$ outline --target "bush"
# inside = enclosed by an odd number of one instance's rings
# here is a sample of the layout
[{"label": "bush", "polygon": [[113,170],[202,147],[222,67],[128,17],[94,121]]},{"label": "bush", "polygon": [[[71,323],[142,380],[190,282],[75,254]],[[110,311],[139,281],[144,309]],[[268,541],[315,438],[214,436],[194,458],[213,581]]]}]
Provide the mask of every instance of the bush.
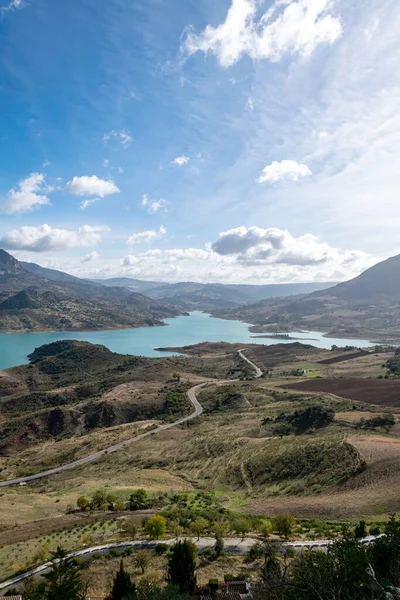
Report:
[{"label": "bush", "polygon": [[167,553],[169,548],[168,544],[164,543],[158,543],[155,547],[155,553],[158,555],[163,555]]},{"label": "bush", "polygon": [[275,531],[280,535],[288,539],[292,533],[294,528],[296,525],[296,521],[293,516],[288,513],[279,515],[273,518],[272,523]]},{"label": "bush", "polygon": [[246,558],[248,563],[249,562],[253,562],[262,557],[263,555],[263,549],[261,545],[262,544],[254,544],[249,550]]},{"label": "bush", "polygon": [[334,419],[335,414],[334,409],[320,405],[312,405],[306,408],[297,410],[291,414],[281,413],[276,417],[275,421],[278,425],[274,428],[274,433],[278,435],[286,435],[293,432],[297,434],[301,434],[311,429],[319,429],[328,426]]}]

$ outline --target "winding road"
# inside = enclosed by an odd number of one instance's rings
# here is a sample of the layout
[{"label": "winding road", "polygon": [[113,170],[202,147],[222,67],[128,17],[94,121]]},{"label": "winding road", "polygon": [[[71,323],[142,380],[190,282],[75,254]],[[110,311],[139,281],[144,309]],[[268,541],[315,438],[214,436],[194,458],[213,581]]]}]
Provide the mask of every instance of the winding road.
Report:
[{"label": "winding road", "polygon": [[[144,540],[105,544],[87,548],[74,552],[70,553],[69,556],[80,558],[81,557],[87,557],[93,554],[102,554],[114,549],[122,550],[129,547],[134,550],[145,549],[149,550],[154,549],[159,542],[171,546],[179,540],[175,538],[173,539],[165,540],[148,541]],[[224,538],[224,547],[225,551],[241,555],[247,554],[251,547],[260,542],[260,540],[253,538]],[[25,579],[34,576],[39,575],[47,571],[51,566],[51,562],[47,562],[22,574],[16,576],[0,583],[0,590],[4,589],[19,583]],[[333,540],[318,540],[320,541],[296,542],[283,542],[282,545],[286,547],[291,547],[297,550],[317,548],[323,550],[333,543]],[[209,537],[203,537],[199,538],[180,538],[183,539],[191,539],[201,553],[207,548],[213,548],[215,544],[215,538]],[[369,536],[360,540],[361,543],[368,544],[385,534],[377,536]]]},{"label": "winding road", "polygon": [[[223,379],[215,381],[210,381],[199,384],[189,389],[187,395],[194,408],[194,412],[189,415],[169,424],[162,425],[152,430],[128,439],[83,458],[52,469],[48,470],[32,475],[4,481],[0,481],[0,487],[7,487],[24,484],[64,472],[95,461],[106,455],[119,451],[132,444],[145,438],[180,425],[197,417],[202,414],[203,409],[197,398],[196,393],[209,383],[224,383]],[[258,366],[251,361],[243,354],[243,350],[238,351],[239,356],[253,367],[255,371],[255,378],[261,377],[262,373]]]}]

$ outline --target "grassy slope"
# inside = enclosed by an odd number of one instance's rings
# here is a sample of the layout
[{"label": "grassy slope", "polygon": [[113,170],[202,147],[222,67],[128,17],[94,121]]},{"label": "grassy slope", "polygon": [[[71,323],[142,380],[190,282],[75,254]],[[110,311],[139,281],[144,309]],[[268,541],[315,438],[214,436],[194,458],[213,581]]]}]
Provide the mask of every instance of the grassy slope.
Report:
[{"label": "grassy slope", "polygon": [[[330,352],[277,346],[275,351],[261,347],[251,346],[246,351],[248,356],[271,370],[271,377],[262,380],[208,386],[199,396],[207,411],[204,416],[187,426],[164,432],[157,436],[157,442],[151,438],[101,461],[33,485],[26,489],[3,490],[0,495],[0,522],[56,517],[65,513],[65,509],[80,493],[89,493],[102,485],[119,489],[141,487],[166,491],[199,488],[217,489],[227,505],[269,514],[290,510],[298,516],[330,518],[379,514],[399,509],[398,486],[400,482],[400,439],[396,426],[391,434],[356,430],[354,415],[365,416],[364,404],[324,394],[312,395],[280,390],[279,386],[295,379],[282,374],[296,367],[306,367],[311,377],[318,373],[324,376],[338,377],[351,375],[366,376],[381,372],[380,365],[386,358],[381,355],[359,358],[343,363],[322,365],[316,361],[335,355]],[[131,379],[104,393],[129,402],[138,394],[146,398],[153,386],[157,387],[177,369],[185,379],[194,382],[210,377],[234,376],[235,369],[240,367],[230,345],[219,345],[191,349],[192,358],[145,359],[128,372]],[[153,420],[121,425],[70,438],[44,440],[14,457],[3,459],[2,466],[9,475],[81,456],[131,434],[136,428],[150,426]],[[290,412],[315,400],[333,407],[339,416],[327,429],[299,436],[273,437],[269,427],[261,425],[263,417],[275,417],[279,412]],[[5,386],[27,384],[29,366],[10,371]],[[64,374],[43,375],[38,387],[54,385],[54,377],[61,377],[57,384],[65,383]],[[73,372],[73,385],[80,384],[85,372]],[[115,369],[121,357],[115,355],[106,369]],[[369,405],[368,410],[372,415],[385,409]],[[101,358],[96,377],[103,373],[103,362]],[[360,473],[361,460],[367,461],[367,468]]]}]

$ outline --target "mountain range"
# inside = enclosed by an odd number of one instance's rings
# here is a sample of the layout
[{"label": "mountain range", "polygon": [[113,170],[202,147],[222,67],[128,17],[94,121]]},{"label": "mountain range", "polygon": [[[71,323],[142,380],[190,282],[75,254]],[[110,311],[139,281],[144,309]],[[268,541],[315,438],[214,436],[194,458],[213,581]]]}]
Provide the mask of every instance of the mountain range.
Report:
[{"label": "mountain range", "polygon": [[381,262],[368,269],[356,278],[336,285],[328,289],[316,291],[310,294],[286,298],[276,298],[268,299],[231,310],[218,312],[218,316],[230,319],[237,319],[254,324],[252,330],[259,333],[297,330],[302,329],[324,331],[339,337],[358,337],[397,343],[400,339],[400,254]]},{"label": "mountain range", "polygon": [[260,334],[301,329],[324,331],[342,337],[367,337],[374,340],[394,341],[400,339],[400,255],[380,262],[352,280],[338,284],[326,283],[263,285],[204,284],[192,282],[170,283],[124,278],[93,280],[81,279],[57,270],[44,268],[33,263],[20,262],[3,250],[0,250],[0,331],[33,331],[99,329],[159,325],[164,318],[177,316],[191,310],[203,310],[223,318],[240,320],[253,324],[252,330]]},{"label": "mountain range", "polygon": [[153,299],[179,306],[184,310],[202,310],[211,312],[222,309],[228,309],[274,297],[284,297],[308,293],[318,290],[324,290],[334,285],[334,283],[305,283],[258,285],[243,285],[211,283],[207,284],[192,282],[166,283],[142,281],[136,279],[122,278],[115,278],[106,280],[96,280],[96,282],[107,286],[114,285],[140,292]]}]

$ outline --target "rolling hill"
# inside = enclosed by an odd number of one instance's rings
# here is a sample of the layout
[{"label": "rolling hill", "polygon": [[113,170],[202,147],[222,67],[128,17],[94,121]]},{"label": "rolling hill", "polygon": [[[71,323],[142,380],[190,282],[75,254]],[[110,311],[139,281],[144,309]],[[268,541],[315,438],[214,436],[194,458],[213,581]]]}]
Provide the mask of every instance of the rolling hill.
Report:
[{"label": "rolling hill", "polygon": [[310,294],[293,297],[289,299],[281,298],[274,298],[226,311],[219,311],[217,315],[225,318],[236,319],[255,324],[253,330],[258,332],[289,331],[297,329],[303,329],[324,331],[342,337],[357,337],[400,344],[400,256],[395,256],[373,266],[354,279],[336,285],[325,290],[316,291]]},{"label": "rolling hill", "polygon": [[210,311],[233,308],[271,297],[283,297],[312,292],[318,290],[323,290],[335,284],[332,283],[304,283],[260,285],[242,285],[213,283],[207,284],[192,282],[182,282],[170,284],[126,278],[116,278],[107,280],[96,280],[96,282],[107,286],[116,285],[140,292],[154,299],[180,306],[184,310],[199,310]]}]

